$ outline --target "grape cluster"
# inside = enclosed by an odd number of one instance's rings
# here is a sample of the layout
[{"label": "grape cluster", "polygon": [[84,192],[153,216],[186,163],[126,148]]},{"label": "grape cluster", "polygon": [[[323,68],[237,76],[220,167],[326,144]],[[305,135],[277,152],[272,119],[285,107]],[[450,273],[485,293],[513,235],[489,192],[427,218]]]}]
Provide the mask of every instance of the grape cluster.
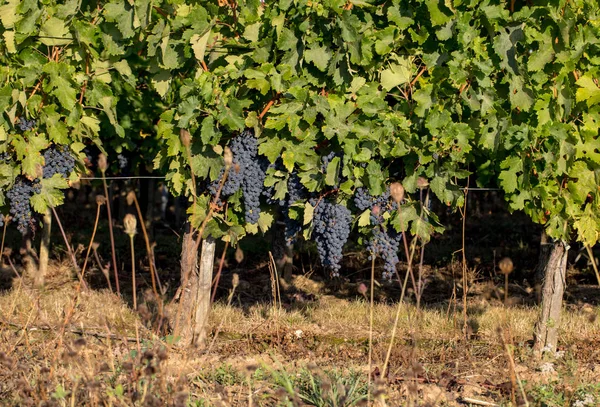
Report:
[{"label": "grape cluster", "polygon": [[[260,197],[263,193],[264,187],[264,182],[268,165],[268,161],[258,155],[258,143],[252,132],[247,130],[231,140],[230,147],[233,157],[233,162],[221,192],[222,196],[228,196],[233,194],[241,188],[243,193],[243,199],[245,211],[245,218],[246,222],[254,224],[258,222],[260,214]],[[216,181],[211,184],[210,189],[211,193],[215,196],[218,189],[219,181]],[[224,173],[224,169],[219,179],[221,179]]]},{"label": "grape cluster", "polygon": [[0,153],[0,163],[6,163],[10,161],[11,159],[10,155],[7,153]]},{"label": "grape cluster", "polygon": [[327,173],[327,168],[328,166],[335,157],[340,157],[340,159],[343,159],[343,156],[339,153],[332,151],[327,155],[322,157],[321,162],[322,160],[322,164],[321,169],[323,173]]},{"label": "grape cluster", "polygon": [[371,253],[368,260],[372,260],[372,256],[379,255],[384,262],[384,266],[383,279],[391,279],[399,262],[398,251],[402,236],[390,228],[385,227],[384,213],[390,210],[394,210],[398,207],[396,203],[390,201],[390,192],[389,188],[380,196],[371,196],[366,188],[359,188],[355,191],[354,200],[355,205],[361,212],[370,208],[370,221],[373,226],[372,235],[366,246],[367,250]]},{"label": "grape cluster", "polygon": [[306,198],[308,194],[307,190],[301,182],[300,179],[296,173],[292,173],[289,177],[287,182],[288,192],[287,199],[280,201],[280,205],[283,206],[283,212],[285,220],[285,238],[288,245],[294,243],[297,236],[302,230],[302,224],[299,220],[289,218],[289,207],[295,203]]},{"label": "grape cluster", "polygon": [[390,201],[390,192],[389,188],[380,196],[371,196],[366,188],[359,188],[355,191],[354,200],[355,205],[361,212],[367,209],[371,209],[370,222],[377,225],[384,223],[383,214],[388,211],[397,209],[397,204]]},{"label": "grape cluster", "polygon": [[54,146],[47,149],[44,153],[45,164],[43,168],[43,178],[50,178],[56,174],[60,174],[65,177],[75,168],[75,159],[66,148],[59,148]]},{"label": "grape cluster", "polygon": [[119,169],[123,170],[124,169],[127,167],[128,161],[126,157],[122,154],[118,154],[117,157],[117,158]]},{"label": "grape cluster", "polygon": [[34,183],[22,177],[18,177],[12,188],[5,193],[10,205],[10,212],[13,218],[13,221],[17,224],[17,228],[22,234],[26,233],[29,227],[32,215],[32,210],[30,202],[30,199],[33,194],[41,192],[39,183]]},{"label": "grape cluster", "polygon": [[382,274],[384,279],[391,280],[396,270],[396,267],[399,262],[398,252],[400,243],[403,235],[397,233],[391,229],[386,229],[381,225],[376,225],[373,229],[373,233],[371,238],[366,245],[367,250],[371,253],[368,260],[372,260],[372,256],[380,255],[384,263],[384,270]]},{"label": "grape cluster", "polygon": [[28,131],[32,129],[36,126],[36,121],[32,119],[33,120],[28,120],[24,118],[20,118],[18,122],[17,123],[18,126],[21,131]]},{"label": "grape cluster", "polygon": [[351,217],[351,213],[345,206],[325,201],[316,202],[313,198],[310,203],[315,206],[313,217],[314,228],[312,236],[316,243],[321,262],[323,266],[330,268],[334,277],[338,277],[341,266],[343,247],[348,239],[350,233]]},{"label": "grape cluster", "polygon": [[0,227],[4,226],[4,215],[0,213]]}]

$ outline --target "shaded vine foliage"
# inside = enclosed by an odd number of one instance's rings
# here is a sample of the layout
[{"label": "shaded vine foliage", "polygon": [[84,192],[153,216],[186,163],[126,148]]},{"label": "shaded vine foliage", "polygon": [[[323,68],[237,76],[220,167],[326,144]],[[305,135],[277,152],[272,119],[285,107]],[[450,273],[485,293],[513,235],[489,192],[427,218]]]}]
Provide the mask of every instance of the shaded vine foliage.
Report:
[{"label": "shaded vine foliage", "polygon": [[[202,189],[194,200],[192,176],[209,185],[222,177],[224,146],[233,147],[239,134],[252,134],[253,155],[246,165],[255,182],[251,184],[244,172],[230,174],[222,204],[206,225],[205,233],[234,243],[246,235],[267,231],[273,221],[277,202],[287,198],[291,173],[308,192],[288,207],[287,215],[308,240],[317,228],[312,198],[351,210],[352,224],[367,241],[375,226],[395,237],[404,230],[426,241],[440,228],[433,215],[414,198],[419,177],[425,178],[434,197],[451,207],[463,205],[466,178],[472,175],[478,185],[502,187],[511,209],[525,211],[534,221],[544,224],[551,237],[596,243],[600,226],[599,180],[600,172],[600,89],[598,85],[600,30],[598,1],[562,0],[511,3],[491,0],[437,2],[429,0],[392,0],[384,3],[294,0],[199,3],[170,0],[96,3],[22,2],[0,1],[0,85],[0,154],[9,153],[14,160],[0,163],[0,206],[8,213],[5,194],[20,176],[33,182],[44,164],[43,151],[54,145],[68,145],[78,162],[83,162],[85,144],[108,145],[113,152],[136,151],[135,164],[153,162],[155,169],[165,173],[171,191],[191,198],[191,222],[199,226],[210,208],[211,188]],[[370,196],[381,196],[393,180],[401,182],[407,193],[406,202],[386,212],[384,222],[351,202],[357,191],[367,191]],[[29,198],[35,212],[60,204],[67,181],[56,176],[40,180],[40,191]],[[181,128],[192,134],[189,152],[179,138]],[[82,171],[81,164],[70,177]]]}]

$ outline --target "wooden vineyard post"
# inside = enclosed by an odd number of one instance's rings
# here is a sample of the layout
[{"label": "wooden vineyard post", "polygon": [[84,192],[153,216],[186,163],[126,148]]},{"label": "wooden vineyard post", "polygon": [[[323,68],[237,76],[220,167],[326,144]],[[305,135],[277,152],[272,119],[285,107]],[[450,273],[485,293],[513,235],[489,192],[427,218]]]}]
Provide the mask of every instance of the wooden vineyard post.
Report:
[{"label": "wooden vineyard post", "polygon": [[541,285],[541,312],[538,320],[535,326],[534,337],[534,352],[540,354],[546,351],[555,353],[558,340],[558,331],[560,323],[563,295],[565,287],[565,282],[568,250],[568,246],[562,241],[546,243],[547,247],[543,247],[540,256],[540,263],[538,267],[544,267],[544,279]]},{"label": "wooden vineyard post", "polygon": [[45,277],[47,274],[48,265],[49,261],[50,243],[51,239],[51,234],[52,214],[49,208],[43,216],[43,225],[42,236],[40,245],[39,258],[39,266],[34,278],[34,287],[42,287],[45,282]]},{"label": "wooden vineyard post", "polygon": [[207,334],[206,330],[210,305],[212,275],[216,242],[211,236],[203,240],[200,265],[198,259],[197,243],[194,237],[194,230],[188,222],[183,239],[181,257],[181,284],[179,294],[179,302],[176,313],[174,335],[180,337],[179,342],[181,346],[202,345],[205,341]]},{"label": "wooden vineyard post", "polygon": [[207,328],[210,311],[211,288],[213,275],[213,271],[216,243],[212,237],[207,237],[202,244],[199,272],[198,287],[196,297],[193,320],[193,344],[201,346],[205,344],[207,336]]}]

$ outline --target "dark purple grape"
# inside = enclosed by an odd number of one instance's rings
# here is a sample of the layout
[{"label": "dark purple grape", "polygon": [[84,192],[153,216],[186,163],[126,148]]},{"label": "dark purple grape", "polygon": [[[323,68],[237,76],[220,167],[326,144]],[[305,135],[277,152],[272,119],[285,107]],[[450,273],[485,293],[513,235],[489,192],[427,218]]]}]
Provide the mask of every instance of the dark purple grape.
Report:
[{"label": "dark purple grape", "polygon": [[341,268],[341,264],[343,248],[349,237],[351,226],[351,213],[345,206],[329,202],[325,200],[318,202],[313,199],[310,204],[315,205],[313,217],[313,223],[314,227],[312,237],[316,243],[318,252],[322,265],[330,269],[333,277],[337,277]]},{"label": "dark purple grape", "polygon": [[50,178],[56,174],[61,174],[63,177],[67,177],[73,170],[75,166],[75,159],[66,147],[51,146],[44,153],[44,157],[45,163],[43,169],[43,178]]}]

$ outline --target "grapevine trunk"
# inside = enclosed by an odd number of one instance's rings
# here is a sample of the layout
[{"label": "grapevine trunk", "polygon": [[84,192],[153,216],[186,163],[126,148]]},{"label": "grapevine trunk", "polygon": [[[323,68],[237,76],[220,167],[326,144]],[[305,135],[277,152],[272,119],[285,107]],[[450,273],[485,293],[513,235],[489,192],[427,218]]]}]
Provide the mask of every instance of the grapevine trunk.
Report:
[{"label": "grapevine trunk", "polygon": [[535,327],[534,340],[534,351],[539,353],[544,351],[555,352],[558,340],[558,331],[560,323],[562,304],[565,282],[568,248],[564,242],[559,241],[547,243],[542,249],[540,256],[540,264],[544,264],[544,280],[542,285],[541,296],[542,300],[540,317]]}]

